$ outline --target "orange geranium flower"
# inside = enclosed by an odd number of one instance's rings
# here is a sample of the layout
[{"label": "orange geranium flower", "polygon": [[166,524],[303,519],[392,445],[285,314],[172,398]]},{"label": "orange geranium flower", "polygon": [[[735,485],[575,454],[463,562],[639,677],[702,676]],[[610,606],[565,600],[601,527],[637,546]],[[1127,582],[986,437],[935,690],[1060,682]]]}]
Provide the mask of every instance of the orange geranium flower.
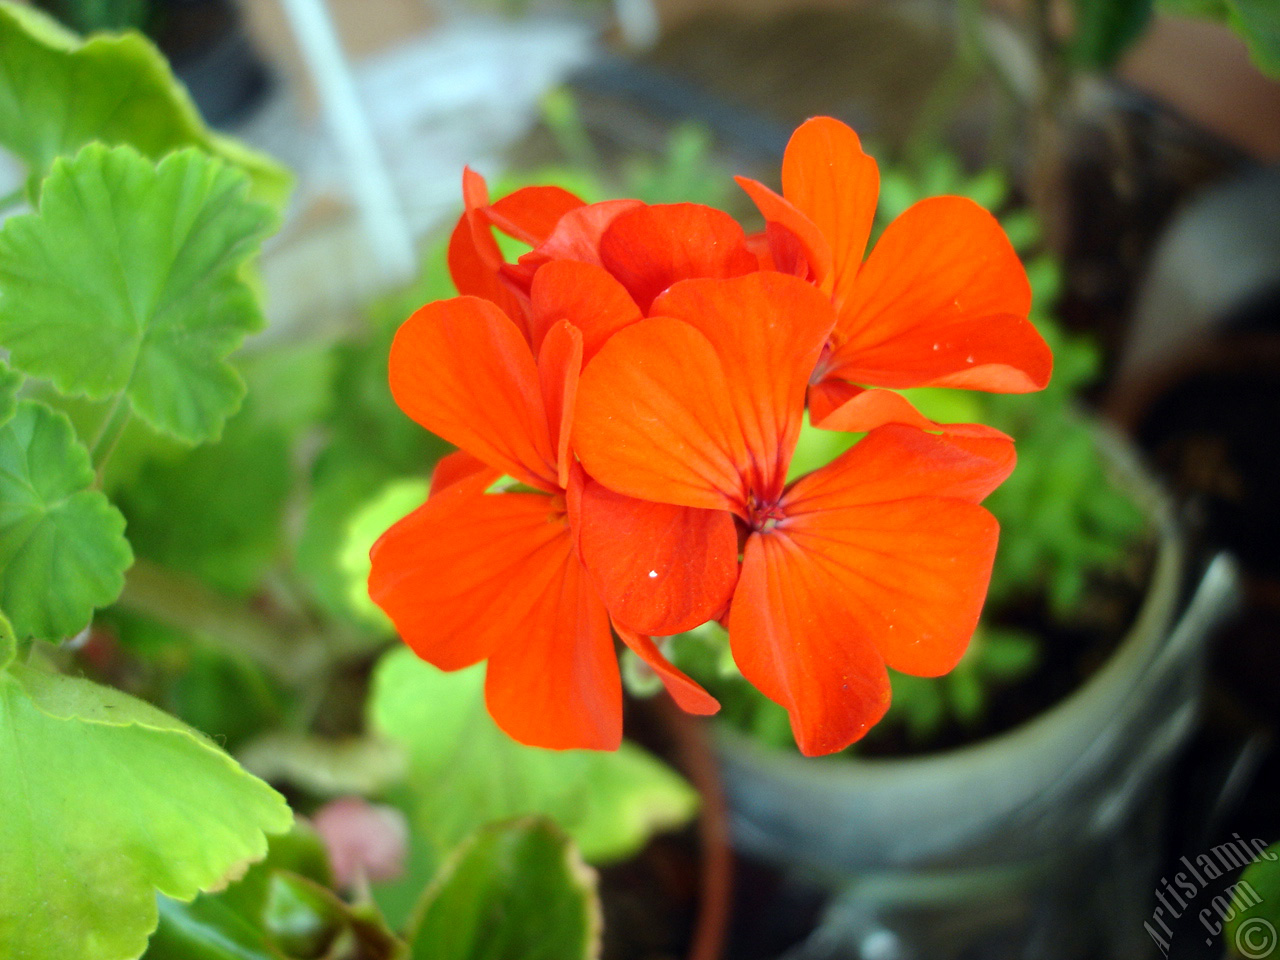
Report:
[{"label": "orange geranium flower", "polygon": [[[736,178],[766,218],[765,259],[773,269],[805,278],[833,300],[837,320],[813,373],[808,400],[812,421],[823,428],[862,431],[891,421],[937,429],[894,389],[916,387],[954,387],[997,392],[1029,392],[1046,386],[1053,362],[1048,347],[1028,319],[1031,295],[1025,271],[995,217],[970,200],[953,196],[931,197],[912,206],[887,227],[869,256],[863,259],[874,217],[880,178],[875,161],[862,150],[857,133],[837,120],[820,116],[799,126],[788,143],[782,167],[782,196],[752,179]],[[970,426],[961,432],[994,432]]]},{"label": "orange geranium flower", "polygon": [[[494,303],[470,295],[426,305],[405,322],[394,340],[390,358],[390,383],[395,400],[410,417],[461,449],[440,461],[427,503],[389,529],[373,548],[370,594],[393,621],[402,637],[423,659],[449,671],[487,660],[486,702],[501,729],[521,742],[550,748],[616,748],[621,738],[621,693],[610,615],[622,639],[658,673],[677,702],[693,713],[714,713],[716,701],[663,658],[644,629],[686,630],[723,610],[736,576],[736,550],[717,553],[710,544],[733,525],[717,512],[616,498],[596,490],[573,460],[568,446],[585,344],[594,352],[612,327],[627,321],[598,307],[617,284],[602,269],[585,264],[550,265],[558,272],[538,280],[531,317],[560,316],[556,323],[537,323],[536,350],[520,327]],[[602,593],[579,556],[578,528],[587,531],[586,555],[603,555],[609,577]],[[628,551],[601,551],[592,535],[601,528],[629,530]],[[505,474],[517,485],[487,492]],[[580,315],[583,302],[596,305]]]},{"label": "orange geranium flower", "polygon": [[[994,218],[967,200],[946,196],[919,202],[890,225],[864,262],[879,183],[876,167],[847,125],[820,117],[797,129],[783,158],[783,195],[740,178],[766,219],[766,231],[750,239],[729,215],[697,204],[647,205],[631,199],[589,204],[556,187],[527,187],[491,203],[482,177],[464,171],[465,210],[450,239],[448,263],[461,297],[424,306],[402,326],[390,352],[391,390],[404,412],[460,449],[438,463],[427,502],[387,531],[373,549],[370,592],[417,654],[446,670],[487,661],[486,700],[496,722],[518,741],[550,748],[616,748],[621,736],[621,689],[613,633],[654,669],[678,704],[693,713],[712,713],[719,704],[664,658],[651,637],[681,632],[713,618],[727,623],[734,657],[747,680],[788,710],[798,745],[810,756],[843,749],[882,717],[890,698],[888,667],[916,675],[940,675],[958,662],[978,621],[997,541],[996,521],[978,504],[1014,467],[1012,441],[986,426],[932,424],[894,390],[924,385],[1015,392],[1043,388],[1052,367],[1048,349],[1027,318],[1030,294],[1024,270]],[[843,456],[792,483],[786,478],[806,407],[817,426],[868,433]],[[500,253],[495,229],[530,247],[512,264]]]},{"label": "orange geranium flower", "polygon": [[727,513],[734,518],[736,532],[720,529],[703,546],[718,553],[741,546],[742,566],[727,618],[733,655],[747,680],[788,710],[798,746],[808,756],[847,747],[883,715],[890,698],[886,665],[914,675],[937,675],[954,667],[972,635],[985,594],[997,539],[997,522],[978,502],[1008,475],[1014,463],[1012,443],[1000,437],[936,436],[902,424],[881,426],[831,464],[788,485],[786,476],[803,417],[806,389],[839,320],[831,299],[812,283],[770,271],[727,280],[695,280],[678,283],[655,300],[651,316],[615,332],[585,369],[578,391],[573,443],[587,472],[607,488],[625,496]]}]

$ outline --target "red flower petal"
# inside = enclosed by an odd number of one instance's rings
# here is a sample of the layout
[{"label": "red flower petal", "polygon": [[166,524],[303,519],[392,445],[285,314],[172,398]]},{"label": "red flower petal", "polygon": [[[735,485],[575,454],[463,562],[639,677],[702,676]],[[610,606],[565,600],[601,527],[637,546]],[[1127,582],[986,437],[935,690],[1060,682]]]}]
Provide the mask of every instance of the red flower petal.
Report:
[{"label": "red flower petal", "polygon": [[864,153],[858,135],[845,124],[828,117],[818,117],[805,122],[794,132],[787,146],[782,167],[783,194],[788,202],[815,225],[830,246],[832,261],[834,294],[837,305],[842,303],[856,280],[873,222],[879,187],[878,169],[874,159]]},{"label": "red flower petal", "polygon": [[768,227],[763,231],[747,235],[745,243],[747,248],[756,259],[758,270],[767,271],[775,270],[799,276],[807,276],[808,264],[804,260],[799,242],[793,235],[788,247],[788,266],[779,267],[775,262]]},{"label": "red flower petal", "polygon": [[[513,624],[509,639],[490,655],[485,682],[486,702],[493,720],[510,736],[524,744],[553,749],[617,749],[622,739],[622,700],[620,676],[608,615],[573,550],[567,528],[557,544],[557,572],[522,622]],[[521,586],[513,582],[507,588],[519,591]]]},{"label": "red flower petal", "polygon": [[911,675],[936,676],[951,670],[962,656],[977,624],[990,576],[998,532],[996,521],[983,507],[957,500],[918,498],[894,502],[825,510],[797,517],[787,530],[796,549],[819,558],[833,579],[831,589],[837,590],[851,623],[877,647],[888,666]]},{"label": "red flower petal", "polygon": [[635,633],[615,623],[615,629],[623,642],[645,662],[656,673],[671,697],[686,712],[697,715],[713,715],[720,709],[720,704],[697,683],[669,662],[658,649],[651,637]]},{"label": "red flower petal", "polygon": [[726,213],[701,205],[688,203],[637,207],[618,215],[601,237],[599,247],[600,262],[626,288],[642,311],[649,312],[649,306],[658,295],[678,281],[694,278],[730,278],[757,270],[757,259],[747,248],[745,235],[739,225]]},{"label": "red flower petal", "polygon": [[482,252],[482,246],[488,247],[483,238],[487,236],[496,251],[496,243],[487,231],[480,231],[481,241],[476,240],[477,231],[473,224],[473,214],[463,213],[450,237],[447,256],[450,274],[456,288],[460,294],[474,296],[492,301],[519,324],[523,324],[524,307],[518,296],[502,280],[487,254]]},{"label": "red flower petal", "polygon": [[533,250],[521,256],[517,265],[504,268],[504,276],[523,290],[528,290],[538,269],[549,262],[567,260],[589,263],[599,266],[601,262],[599,251],[601,237],[614,220],[624,212],[642,206],[641,201],[624,199],[596,203],[571,210],[562,217],[551,234]]},{"label": "red flower petal", "polygon": [[554,186],[529,186],[517,190],[493,203],[485,212],[489,221],[510,236],[532,246],[540,244],[552,233],[563,216],[572,210],[585,206],[584,201],[564,189]]},{"label": "red flower petal", "polygon": [[[689,281],[676,285],[654,303],[655,312],[683,320],[701,331],[711,343],[723,368],[735,419],[719,424],[720,430],[737,435],[732,448],[745,450],[747,457],[738,461],[739,470],[747,477],[750,489],[759,499],[771,501],[780,493],[799,432],[808,380],[836,318],[828,299],[807,282],[777,273],[757,273],[727,281]],[[694,381],[686,386],[692,404],[710,388]]]},{"label": "red flower petal", "polygon": [[738,571],[736,530],[730,513],[656,503],[617,494],[589,478],[583,485],[577,510],[571,512],[583,561],[615,621],[641,633],[666,636],[689,630],[721,614],[731,598]]},{"label": "red flower petal", "polygon": [[742,572],[728,619],[733,657],[747,680],[788,711],[797,744],[803,754],[813,756],[839,751],[862,736],[887,710],[890,699],[889,678],[882,658],[843,594],[845,583],[820,556],[808,554],[776,530],[751,536],[747,541]]},{"label": "red flower petal", "polygon": [[878,427],[830,464],[796,481],[786,493],[782,503],[787,515],[842,506],[874,505],[914,497],[944,497],[979,503],[1007,478],[1016,463],[1014,444],[1008,437],[944,435],[929,434],[913,427],[895,424]]},{"label": "red flower petal", "polygon": [[1041,389],[1048,384],[1052,368],[1052,354],[1038,331],[1026,317],[1005,314],[933,323],[900,333],[875,346],[856,350],[846,345],[836,350],[830,375],[857,382],[896,388],[928,386],[961,388],[1006,393],[1024,393]]},{"label": "red flower petal", "polygon": [[833,309],[820,292],[801,280],[775,273],[758,273],[727,281],[686,281],[658,300],[657,309],[675,314],[680,320],[658,317],[636,323],[614,335],[585,370],[580,390],[574,445],[588,473],[613,490],[643,499],[748,514],[752,501],[768,501],[780,494],[800,425],[806,381],[834,319]]},{"label": "red flower petal", "polygon": [[636,323],[616,333],[585,368],[579,388],[573,445],[586,471],[611,489],[643,499],[717,510],[734,509],[746,498],[738,465],[747,458],[740,437],[727,436],[725,425],[735,421],[721,360],[705,336],[685,322],[656,316]]},{"label": "red flower petal", "polygon": [[841,307],[835,347],[827,374],[856,382],[893,387],[936,385],[1019,393],[1042,388],[1049,380],[1052,358],[1046,344],[1026,318],[1030,305],[1030,288],[1022,265],[996,219],[972,201],[958,197],[936,197],[914,204],[885,230]]},{"label": "red flower petal", "polygon": [[496,480],[500,478],[500,472],[490,467],[481,460],[466,452],[458,450],[441,457],[431,474],[429,495],[433,496],[443,490],[465,483],[471,493],[482,493]]},{"label": "red flower petal", "polygon": [[552,326],[543,340],[538,362],[539,372],[547,419],[551,432],[551,442],[556,451],[557,482],[560,488],[567,487],[571,462],[569,450],[573,418],[582,364],[583,346],[582,333],[565,319]]},{"label": "red flower petal", "polygon": [[438,493],[424,505],[395,524],[377,541],[371,552],[370,596],[391,618],[402,638],[419,656],[443,669],[454,670],[476,663],[524,632],[548,595],[558,595],[571,541],[565,519],[553,517],[553,498],[540,494],[478,494],[457,484]]},{"label": "red flower petal", "polygon": [[468,166],[464,166],[462,184],[462,192],[465,209],[469,212],[480,212],[489,204],[489,197],[487,184],[483,176]]},{"label": "red flower petal", "polygon": [[556,321],[567,320],[583,332],[583,362],[589,361],[612,334],[641,318],[642,314],[623,286],[600,266],[572,260],[550,262],[539,269],[533,278],[531,295],[530,333],[535,350],[540,348],[545,331]]},{"label": "red flower petal", "polygon": [[830,244],[816,225],[790,202],[757,181],[739,176],[734,179],[751,198],[769,225],[765,233],[769,240],[775,269],[813,281],[826,293],[831,294],[834,279],[833,256]]},{"label": "red flower petal", "polygon": [[828,379],[810,386],[808,396],[810,418],[813,425],[821,429],[846,432],[866,432],[883,425],[893,423],[913,426],[923,430],[951,435],[976,436],[1010,439],[1006,434],[994,428],[977,424],[939,423],[926,418],[904,397],[889,390],[865,389],[841,380]]},{"label": "red flower petal", "polygon": [[826,570],[853,623],[874,643],[890,667],[911,674],[933,676],[949,671],[962,656],[977,623],[989,580],[998,534],[996,519],[976,504],[1006,477],[1013,467],[1013,445],[1006,440],[933,436],[906,426],[882,426],[830,465],[796,482],[782,503],[786,518],[776,527],[792,545]]},{"label": "red flower petal", "polygon": [[508,268],[491,229],[494,224],[511,236],[533,245],[543,242],[566,213],[584,206],[581,200],[558,187],[540,186],[523,188],[489,205],[487,186],[482,176],[469,168],[464,168],[463,183],[464,213],[450,238],[448,260],[451,276],[460,294],[477,296],[495,302],[523,328],[525,305],[520,293],[503,276]]},{"label": "red flower petal", "polygon": [[748,539],[741,576],[730,614],[730,637],[735,658],[748,681],[788,709],[801,751],[810,755],[838,751],[863,734],[888,706],[888,685],[883,666],[918,675],[939,675],[955,666],[975,629],[986,590],[997,539],[997,522],[976,502],[1011,469],[1011,443],[983,438],[940,438],[906,427],[881,427],[834,463],[797,482],[782,502],[785,516],[775,528]]},{"label": "red flower petal", "polygon": [[842,380],[826,379],[810,386],[807,399],[811,423],[821,429],[848,432],[865,432],[887,423],[908,424],[925,430],[936,429],[936,424],[918,412],[906,398],[889,390],[866,389]]},{"label": "red flower petal", "polygon": [[470,296],[431,303],[414,313],[398,330],[390,351],[389,378],[392,393],[401,409],[424,427],[503,472],[543,489],[558,490],[556,456],[549,432],[536,365],[528,345],[515,323],[493,304]]}]

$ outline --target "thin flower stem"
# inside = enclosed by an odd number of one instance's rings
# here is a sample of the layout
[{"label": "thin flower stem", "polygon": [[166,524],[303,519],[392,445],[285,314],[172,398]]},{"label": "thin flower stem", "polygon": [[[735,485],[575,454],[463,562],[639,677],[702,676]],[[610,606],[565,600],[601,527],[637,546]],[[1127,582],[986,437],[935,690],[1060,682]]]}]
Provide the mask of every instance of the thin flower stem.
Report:
[{"label": "thin flower stem", "polygon": [[131,416],[131,409],[122,390],[116,397],[101,424],[90,446],[90,456],[95,472],[96,481],[100,484],[106,466],[115,450]]},{"label": "thin flower stem", "polygon": [[114,398],[107,412],[103,418],[90,444],[90,454],[95,461],[112,427],[113,422],[117,419],[126,399],[124,393],[120,392]]},{"label": "thin flower stem", "polygon": [[120,417],[118,425],[114,430],[101,450],[101,454],[95,469],[96,482],[100,483],[107,464],[114,452],[131,418],[131,411],[126,408]]},{"label": "thin flower stem", "polygon": [[970,94],[981,75],[980,67],[966,50],[964,43],[959,43],[955,54],[939,76],[917,116],[911,136],[905,147],[905,152],[909,161],[919,168],[944,147],[948,127],[965,97]]},{"label": "thin flower stem", "polygon": [[981,36],[983,11],[980,0],[959,0],[956,9],[953,55],[935,82],[917,116],[912,134],[906,146],[908,160],[919,166],[944,146],[948,128],[965,97],[971,94],[982,74],[984,64]]},{"label": "thin flower stem", "polygon": [[301,694],[299,704],[284,723],[291,729],[308,730],[323,705],[323,697],[336,665],[354,656],[366,656],[377,649],[366,636],[348,633],[338,626],[325,629],[301,619],[278,619],[210,588],[200,580],[140,558],[126,574],[125,587],[118,604],[123,608],[199,636],[203,642],[227,653],[253,662]]},{"label": "thin flower stem", "polygon": [[292,685],[305,683],[324,669],[327,658],[324,640],[314,635],[287,635],[268,619],[248,607],[214,591],[198,580],[167,569],[140,558],[127,573],[125,587],[119,603],[125,609],[142,614],[183,630],[198,634],[212,644],[251,660]]},{"label": "thin flower stem", "polygon": [[1072,76],[1061,44],[1055,34],[1050,0],[1031,0],[1028,17],[1029,43],[1035,57],[1038,73],[1030,125],[1030,152],[1028,191],[1032,206],[1038,211],[1043,225],[1045,242],[1050,249],[1061,253],[1070,225],[1070,201],[1066,188],[1067,169],[1066,156],[1067,119],[1064,113],[1064,104],[1071,87]]}]

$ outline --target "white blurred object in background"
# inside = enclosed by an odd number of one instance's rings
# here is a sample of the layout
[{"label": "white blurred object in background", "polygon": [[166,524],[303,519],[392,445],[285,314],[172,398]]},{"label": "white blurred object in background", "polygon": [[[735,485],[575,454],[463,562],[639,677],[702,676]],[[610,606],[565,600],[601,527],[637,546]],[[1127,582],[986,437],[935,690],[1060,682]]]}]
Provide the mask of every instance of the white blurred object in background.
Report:
[{"label": "white blurred object in background", "polygon": [[468,164],[490,177],[501,172],[503,155],[539,122],[541,98],[594,56],[603,22],[596,19],[527,16],[518,19],[459,15],[355,62],[349,60],[324,0],[280,0],[290,17],[322,114],[322,124],[308,118],[302,91],[284,87],[236,133],[293,168],[299,177],[290,222],[270,250],[264,269],[270,313],[279,328],[344,313],[380,291],[408,279],[419,261],[415,247],[425,236],[438,235],[461,210],[461,172]]}]

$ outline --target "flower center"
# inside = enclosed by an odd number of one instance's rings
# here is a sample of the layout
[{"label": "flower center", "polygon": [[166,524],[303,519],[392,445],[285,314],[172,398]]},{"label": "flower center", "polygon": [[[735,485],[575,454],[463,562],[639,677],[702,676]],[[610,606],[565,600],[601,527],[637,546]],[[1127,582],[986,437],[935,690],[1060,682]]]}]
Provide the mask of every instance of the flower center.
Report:
[{"label": "flower center", "polygon": [[748,497],[746,523],[751,531],[761,532],[773,529],[779,521],[786,517],[776,500],[762,500],[753,493]]}]

